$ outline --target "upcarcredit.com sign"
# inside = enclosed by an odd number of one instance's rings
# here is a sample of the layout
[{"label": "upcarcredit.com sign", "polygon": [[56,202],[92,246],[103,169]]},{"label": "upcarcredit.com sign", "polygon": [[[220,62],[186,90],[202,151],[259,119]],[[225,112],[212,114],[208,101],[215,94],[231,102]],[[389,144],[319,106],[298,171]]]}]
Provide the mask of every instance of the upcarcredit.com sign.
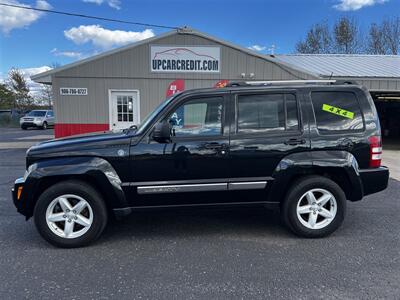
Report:
[{"label": "upcarcredit.com sign", "polygon": [[184,72],[207,73],[220,73],[220,47],[202,47],[192,46],[186,47],[182,46],[151,46],[150,56],[151,58],[151,71],[156,72]]}]

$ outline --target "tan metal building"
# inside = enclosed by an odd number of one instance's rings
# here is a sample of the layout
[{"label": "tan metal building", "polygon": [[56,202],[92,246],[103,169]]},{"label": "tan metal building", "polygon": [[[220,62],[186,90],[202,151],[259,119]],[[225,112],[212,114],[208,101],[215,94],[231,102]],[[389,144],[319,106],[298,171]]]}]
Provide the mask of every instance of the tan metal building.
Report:
[{"label": "tan metal building", "polygon": [[187,28],[173,31],[67,65],[33,76],[33,81],[53,85],[54,107],[56,119],[55,135],[58,137],[88,132],[123,128],[138,123],[171,93],[184,89],[211,87],[222,81],[314,79],[318,77],[271,58],[191,29]]}]

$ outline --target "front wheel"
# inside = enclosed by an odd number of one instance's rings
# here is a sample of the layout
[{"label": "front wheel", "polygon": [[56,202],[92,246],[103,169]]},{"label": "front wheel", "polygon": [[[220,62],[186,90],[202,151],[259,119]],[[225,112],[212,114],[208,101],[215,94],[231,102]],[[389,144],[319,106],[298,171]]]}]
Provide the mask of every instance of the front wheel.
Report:
[{"label": "front wheel", "polygon": [[100,235],[104,229],[107,222],[107,214],[106,207],[102,198],[98,192],[91,186],[83,182],[70,180],[58,183],[47,189],[39,198],[36,204],[34,212],[35,225],[42,237],[50,243],[56,246],[66,248],[81,247],[95,241]]},{"label": "front wheel", "polygon": [[48,128],[48,125],[46,121],[45,121],[41,127],[44,131],[45,130]]},{"label": "front wheel", "polygon": [[326,177],[318,176],[308,176],[297,181],[293,184],[284,201],[282,207],[282,217],[286,225],[296,234],[303,237],[313,238],[324,237],[334,232],[342,223],[344,219],[346,208],[346,198],[342,189],[334,182]]}]

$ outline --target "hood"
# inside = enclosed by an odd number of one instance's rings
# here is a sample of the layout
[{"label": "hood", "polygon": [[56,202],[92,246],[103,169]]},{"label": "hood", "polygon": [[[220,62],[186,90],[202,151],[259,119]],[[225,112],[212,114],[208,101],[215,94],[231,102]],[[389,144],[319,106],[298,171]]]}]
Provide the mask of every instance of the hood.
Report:
[{"label": "hood", "polygon": [[73,155],[96,155],[97,150],[103,149],[112,146],[124,145],[129,144],[130,139],[134,136],[134,132],[130,131],[126,132],[122,131],[115,132],[109,131],[110,132],[93,133],[49,140],[37,144],[31,147],[27,152],[27,157],[36,157],[38,156],[43,157],[44,155],[53,156],[62,156],[66,154]]}]

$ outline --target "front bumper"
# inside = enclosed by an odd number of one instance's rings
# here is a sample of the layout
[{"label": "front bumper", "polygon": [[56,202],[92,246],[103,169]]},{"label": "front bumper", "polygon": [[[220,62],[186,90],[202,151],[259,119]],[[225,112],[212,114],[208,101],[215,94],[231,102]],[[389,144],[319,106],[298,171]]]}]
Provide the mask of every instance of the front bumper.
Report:
[{"label": "front bumper", "polygon": [[13,202],[18,212],[22,213],[21,209],[23,193],[24,193],[24,185],[25,181],[23,177],[22,177],[15,180],[14,186],[11,190]]},{"label": "front bumper", "polygon": [[43,124],[43,122],[39,122],[40,121],[36,122],[20,122],[20,126],[23,127],[21,126],[28,127],[41,127]]},{"label": "front bumper", "polygon": [[389,169],[383,166],[378,168],[365,169],[359,170],[360,177],[362,182],[363,190],[363,194],[364,196],[379,192],[387,188],[389,179]]}]

